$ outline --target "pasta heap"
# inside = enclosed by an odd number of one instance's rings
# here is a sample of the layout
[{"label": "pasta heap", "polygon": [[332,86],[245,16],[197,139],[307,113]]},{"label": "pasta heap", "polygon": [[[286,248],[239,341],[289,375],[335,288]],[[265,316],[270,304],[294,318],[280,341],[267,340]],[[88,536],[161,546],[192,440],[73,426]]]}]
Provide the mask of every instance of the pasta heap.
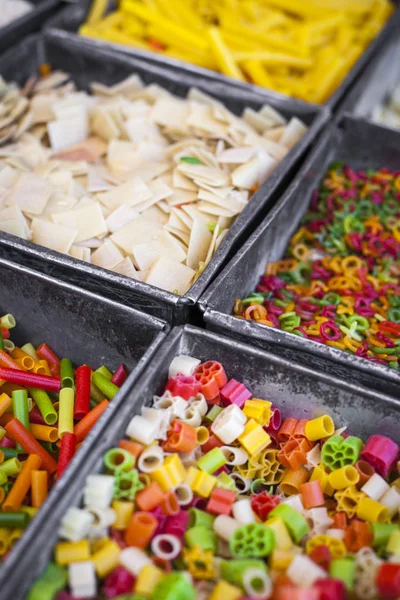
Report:
[{"label": "pasta heap", "polygon": [[55,72],[38,81],[30,80],[22,91],[13,84],[0,83],[0,143],[6,144],[0,150],[0,229],[51,249],[178,294],[184,294],[205,268],[223,240],[236,216],[246,208],[251,195],[265,180],[308,129],[297,117],[288,120],[267,104],[257,111],[247,107],[240,119],[222,104],[196,89],[190,89],[186,99],[177,97],[155,84],[145,85],[136,74],[113,86],[92,83],[92,95],[77,90],[66,73]]}]

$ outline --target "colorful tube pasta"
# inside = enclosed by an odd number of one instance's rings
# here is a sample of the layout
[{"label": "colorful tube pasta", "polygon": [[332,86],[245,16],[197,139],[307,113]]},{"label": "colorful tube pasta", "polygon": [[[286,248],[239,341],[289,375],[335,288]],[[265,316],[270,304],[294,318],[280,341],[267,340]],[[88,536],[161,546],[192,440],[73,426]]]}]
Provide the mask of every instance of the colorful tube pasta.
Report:
[{"label": "colorful tube pasta", "polygon": [[[4,559],[35,513],[44,503],[54,484],[63,474],[78,448],[110,403],[92,381],[94,371],[87,365],[75,367],[69,358],[59,358],[54,349],[44,342],[36,348],[29,342],[22,347],[10,343],[6,349],[0,349],[0,556]],[[11,314],[1,317],[1,339],[12,343],[12,329],[17,324]],[[123,383],[127,374],[126,367],[117,363],[113,372],[109,371],[103,364],[102,371],[110,373],[110,379],[114,378],[113,387],[118,390],[117,382]]]},{"label": "colorful tube pasta", "polygon": [[400,345],[400,225],[400,172],[392,172],[385,169],[356,171],[340,163],[335,163],[329,169],[320,188],[313,193],[309,208],[299,228],[291,239],[283,259],[267,265],[255,292],[242,300],[236,300],[233,313],[239,317],[289,332],[316,342],[354,354],[367,360],[397,369],[399,365]]},{"label": "colorful tube pasta", "polygon": [[[250,600],[358,600],[399,598],[400,591],[400,530],[399,525],[400,491],[397,443],[383,435],[372,435],[366,440],[344,434],[329,415],[299,420],[288,414],[283,421],[274,419],[277,408],[240,382],[229,378],[222,365],[214,360],[205,363],[180,356],[180,364],[187,364],[187,372],[171,375],[161,396],[155,396],[152,408],[142,407],[142,414],[134,416],[126,427],[126,437],[104,454],[103,472],[87,476],[81,508],[71,507],[62,518],[53,561],[31,589],[27,600],[35,600],[54,571],[62,583],[51,598],[116,598],[129,600]],[[202,446],[193,446],[197,430],[186,423],[194,418],[210,434]],[[181,386],[186,398],[170,393]],[[215,391],[206,402],[203,392]],[[200,380],[200,390],[193,384]]]}]

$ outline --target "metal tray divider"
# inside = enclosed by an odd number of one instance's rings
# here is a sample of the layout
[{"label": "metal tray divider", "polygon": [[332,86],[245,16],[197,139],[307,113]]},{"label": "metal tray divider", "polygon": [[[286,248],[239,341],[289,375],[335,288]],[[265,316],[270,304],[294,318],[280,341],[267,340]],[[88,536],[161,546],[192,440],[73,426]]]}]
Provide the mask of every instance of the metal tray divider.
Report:
[{"label": "metal tray divider", "polygon": [[[369,122],[373,122],[370,118],[373,108],[378,104],[385,100],[388,94],[396,85],[400,83],[400,45],[399,26],[389,36],[381,50],[374,58],[365,70],[360,78],[342,103],[337,114],[337,118],[340,119],[347,115],[365,119]],[[385,127],[392,129],[389,125]],[[382,128],[386,125],[380,125]]]},{"label": "metal tray divider", "polygon": [[[87,462],[79,470],[70,470],[58,492],[47,504],[47,514],[41,513],[34,522],[25,543],[26,553],[21,551],[20,562],[12,568],[7,566],[7,577],[0,575],[2,600],[23,599],[28,588],[45,567],[57,540],[57,532],[61,517],[70,505],[79,505],[86,476],[91,473],[101,471],[103,453],[118,442],[123,435],[130,418],[151,401],[154,394],[160,392],[168,374],[168,366],[175,355],[184,353],[197,357],[204,361],[211,359],[223,362],[229,377],[236,377],[258,396],[268,399],[285,412],[298,418],[308,418],[328,411],[339,425],[347,424],[353,434],[363,436],[381,432],[399,441],[400,401],[385,394],[378,394],[357,385],[322,373],[317,373],[313,368],[296,364],[227,337],[186,325],[174,328],[156,353],[151,363],[142,375],[125,393],[125,401],[89,454]],[[34,555],[38,557],[34,564],[30,557]],[[377,420],[377,408],[379,404],[379,416]],[[25,575],[21,583],[21,571]]]},{"label": "metal tray divider", "polygon": [[[169,325],[151,315],[144,314],[109,299],[104,299],[89,291],[75,287],[44,274],[0,258],[0,294],[3,308],[13,313],[17,320],[17,326],[13,339],[19,343],[30,341],[37,343],[46,342],[58,355],[70,357],[73,363],[81,364],[92,359],[91,367],[99,366],[104,363],[114,370],[122,360],[126,363],[131,371],[123,387],[110,402],[106,410],[87,436],[63,477],[52,489],[46,502],[38,513],[37,518],[42,522],[47,520],[51,506],[63,493],[64,489],[90,458],[94,447],[102,437],[110,422],[118,420],[118,412],[122,409],[128,390],[133,387],[164,341],[169,330]],[[27,553],[30,561],[34,555],[29,553],[32,536],[31,530],[35,531],[35,518],[29,525],[25,534],[12,549],[7,560],[0,569],[0,595],[3,600],[2,581],[7,579],[10,570],[19,570],[18,566]]]},{"label": "metal tray divider", "polygon": [[[249,204],[234,222],[215,256],[192,288],[182,297],[111,272],[25,241],[9,234],[0,233],[0,246],[14,261],[23,262],[49,272],[55,272],[57,276],[85,286],[97,292],[117,298],[129,305],[137,306],[140,310],[156,315],[172,324],[181,324],[190,318],[195,304],[207,287],[268,211],[283,190],[330,117],[330,112],[327,108],[288,99],[279,100],[268,98],[257,90],[236,88],[229,83],[217,81],[210,92],[236,113],[240,113],[245,106],[260,107],[269,100],[273,106],[287,115],[295,114],[307,122],[310,129],[254,195]],[[46,56],[56,67],[71,71],[78,84],[87,87],[88,77],[111,83],[133,71],[138,72],[146,82],[155,81],[174,92],[182,95],[193,85],[210,93],[208,78],[201,78],[180,68],[169,69],[159,64],[152,64],[135,57],[129,57],[104,48],[98,49],[65,31],[46,31],[42,37],[32,38],[0,58],[0,73],[6,78],[12,79],[17,72],[20,82],[37,66],[35,56],[44,50]]]},{"label": "metal tray divider", "polygon": [[[193,73],[199,76],[208,78],[215,81],[221,81],[243,89],[254,89],[261,93],[272,95],[278,98],[285,98],[286,96],[259,86],[235,80],[222,74],[191,64],[148,51],[88,38],[86,42],[97,48],[110,47],[119,52],[127,55],[140,57],[149,62],[165,65],[174,65],[178,68],[184,69],[189,73]],[[339,104],[362,74],[369,63],[381,49],[386,40],[400,25],[400,10],[398,7],[379,34],[374,38],[353,67],[346,76],[340,85],[325,104],[332,110],[336,110]],[[65,9],[48,22],[47,27],[62,30],[67,30],[72,38],[77,36],[77,31],[86,18],[87,12],[87,6],[73,6]]]},{"label": "metal tray divider", "polygon": [[13,21],[4,27],[0,28],[0,54],[7,51],[15,41],[23,39],[30,34],[41,29],[48,19],[55,15],[61,6],[61,0],[29,0],[33,5],[33,9],[28,13]]},{"label": "metal tray divider", "polygon": [[206,326],[211,329],[246,340],[295,361],[308,362],[312,360],[317,369],[343,376],[343,368],[353,367],[356,380],[375,389],[396,394],[400,392],[400,373],[386,366],[373,363],[356,356],[294,335],[287,332],[237,318],[232,315],[234,301],[254,289],[267,263],[281,258],[291,237],[308,207],[312,192],[319,184],[329,164],[334,160],[342,160],[357,168],[386,166],[395,169],[400,160],[400,132],[392,131],[346,116],[340,125],[331,124],[289,188],[262,223],[202,297],[200,301]]}]

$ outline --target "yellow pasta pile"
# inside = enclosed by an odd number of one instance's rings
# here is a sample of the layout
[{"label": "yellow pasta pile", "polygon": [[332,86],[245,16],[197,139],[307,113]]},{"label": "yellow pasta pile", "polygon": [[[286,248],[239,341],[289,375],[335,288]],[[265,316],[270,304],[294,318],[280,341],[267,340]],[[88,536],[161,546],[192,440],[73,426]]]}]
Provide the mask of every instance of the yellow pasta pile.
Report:
[{"label": "yellow pasta pile", "polygon": [[117,11],[103,17],[107,6],[106,0],[94,0],[87,22],[79,29],[82,35],[156,52],[200,66],[218,71],[241,81],[248,81],[290,96],[317,103],[324,103],[336,89],[371,41],[379,32],[394,10],[390,0],[217,0],[121,0]]}]

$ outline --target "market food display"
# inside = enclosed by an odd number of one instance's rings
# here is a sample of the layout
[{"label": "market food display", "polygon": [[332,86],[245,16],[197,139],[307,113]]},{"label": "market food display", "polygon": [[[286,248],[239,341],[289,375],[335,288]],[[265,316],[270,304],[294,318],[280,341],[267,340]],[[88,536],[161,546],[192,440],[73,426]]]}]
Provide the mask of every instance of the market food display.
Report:
[{"label": "market food display", "polygon": [[126,368],[122,365],[113,373],[104,365],[94,371],[86,364],[75,367],[67,356],[59,358],[45,342],[35,347],[28,341],[20,347],[13,344],[11,331],[16,325],[14,317],[9,313],[0,318],[0,554],[3,559],[23,533],[25,529],[45,500],[52,486],[62,475],[88,433],[100,417],[127,377]]},{"label": "market food display", "polygon": [[393,11],[393,4],[387,0],[361,0],[349,2],[345,0],[265,0],[261,2],[244,0],[224,0],[220,2],[209,0],[193,0],[183,3],[178,0],[121,0],[117,11],[106,14],[107,2],[95,0],[87,20],[80,28],[80,35],[153,52],[222,73],[242,82],[248,82],[310,102],[323,103],[331,96],[384,25]]},{"label": "market food display", "polygon": [[[31,11],[31,16],[4,30],[3,49],[14,36],[16,45],[0,57],[0,237],[4,315],[0,317],[0,600],[400,600],[400,438],[398,431],[400,348],[400,111],[400,87],[391,70],[382,74],[382,101],[364,121],[345,112],[356,102],[373,107],[369,92],[377,83],[377,68],[364,68],[373,56],[386,65],[397,45],[400,8],[391,0],[97,0],[65,8],[55,0],[39,3],[22,0],[0,0],[0,29]],[[11,313],[34,324],[26,340]],[[121,393],[131,360],[137,367]],[[255,349],[240,342],[247,335]],[[356,94],[349,93],[357,76]]]},{"label": "market food display", "polygon": [[297,117],[287,119],[267,104],[257,111],[248,107],[239,118],[218,101],[198,90],[192,88],[185,99],[176,96],[155,84],[145,85],[136,74],[113,86],[91,83],[92,95],[76,89],[68,74],[55,71],[39,80],[31,78],[23,89],[0,82],[0,230],[93,264],[178,294],[184,294],[211,260],[236,216],[251,202],[251,196],[308,129]]},{"label": "market food display", "polygon": [[179,355],[170,364],[168,381],[162,394],[153,398],[153,404],[131,419],[126,428],[126,436],[104,454],[103,472],[88,475],[79,507],[71,506],[63,517],[52,562],[30,590],[29,600],[66,600],[72,598],[117,598],[125,600],[236,600],[250,598],[285,600],[330,600],[394,598],[400,597],[399,530],[400,485],[397,442],[378,433],[363,440],[351,433],[352,423],[335,423],[328,414],[300,420],[289,414],[285,415],[267,399],[255,397],[251,386],[229,377],[222,364],[211,359],[203,363],[192,356]]},{"label": "market food display", "polygon": [[300,227],[292,237],[284,257],[278,261],[268,264],[254,293],[235,303],[234,315],[270,327],[274,327],[397,369],[400,349],[400,275],[399,266],[400,240],[399,225],[400,171],[392,172],[384,168],[378,170],[356,171],[341,163],[335,163],[328,171],[319,190],[314,192],[308,211],[303,218]]}]

